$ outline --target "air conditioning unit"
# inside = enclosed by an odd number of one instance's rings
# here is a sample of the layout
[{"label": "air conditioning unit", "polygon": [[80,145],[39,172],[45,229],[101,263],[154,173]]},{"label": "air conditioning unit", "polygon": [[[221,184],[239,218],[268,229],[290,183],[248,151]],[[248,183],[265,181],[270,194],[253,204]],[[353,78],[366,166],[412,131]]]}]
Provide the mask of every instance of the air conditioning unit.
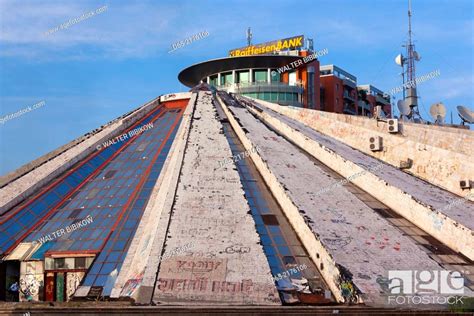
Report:
[{"label": "air conditioning unit", "polygon": [[382,137],[376,136],[372,137],[371,136],[369,140],[370,144],[370,150],[375,152],[376,151],[380,151],[383,149],[382,142]]},{"label": "air conditioning unit", "polygon": [[467,179],[465,179],[460,181],[460,187],[463,189],[470,189],[474,186],[474,182]]},{"label": "air conditioning unit", "polygon": [[398,119],[389,119],[388,122],[388,129],[389,133],[397,133],[399,132]]}]

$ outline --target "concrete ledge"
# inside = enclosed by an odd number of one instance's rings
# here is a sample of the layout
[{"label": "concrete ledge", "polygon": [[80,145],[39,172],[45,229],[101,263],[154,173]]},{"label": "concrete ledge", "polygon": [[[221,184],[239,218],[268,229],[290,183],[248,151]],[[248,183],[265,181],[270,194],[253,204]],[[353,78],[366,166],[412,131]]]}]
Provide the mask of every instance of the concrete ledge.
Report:
[{"label": "concrete ledge", "polygon": [[[390,185],[386,182],[367,170],[350,161],[345,159],[333,151],[277,119],[264,112],[259,112],[251,108],[247,109],[264,122],[272,127],[280,134],[290,140],[301,148],[320,161],[343,176],[362,189],[370,193],[376,198],[413,223],[454,250],[463,254],[474,261],[474,242],[473,231],[438,211],[433,210],[430,206],[422,203],[400,189]],[[442,221],[443,225],[439,226],[433,225],[434,220]],[[352,177],[356,173],[360,175],[357,177]]]},{"label": "concrete ledge", "polygon": [[[108,124],[99,131],[87,138],[82,140],[83,136],[60,148],[39,158],[31,163],[20,168],[3,180],[8,182],[8,179],[15,179],[10,182],[0,189],[0,216],[9,209],[34,194],[45,185],[53,179],[69,169],[75,164],[97,150],[96,146],[101,143],[118,135],[152,110],[159,103],[157,98],[124,116],[123,119],[117,119]],[[76,144],[70,146],[68,144]]]},{"label": "concrete ledge", "polygon": [[[280,106],[266,101],[255,100],[259,103],[281,114],[296,120],[321,133],[332,137],[348,145],[398,168],[401,160],[413,159],[413,166],[407,172],[445,189],[460,196],[469,196],[469,190],[462,190],[459,184],[460,180],[467,179],[474,180],[474,162],[472,158],[474,145],[474,131],[429,125],[412,124],[400,122],[401,134],[388,134],[388,123],[378,122],[372,119],[347,115],[304,109]],[[378,136],[383,138],[383,151],[373,153],[369,148],[369,137]],[[474,202],[474,196],[468,199]]]},{"label": "concrete ledge", "polygon": [[[335,262],[331,256],[306,224],[298,209],[285,192],[285,190],[260,156],[257,151],[253,150],[254,146],[245,134],[242,128],[235,119],[225,103],[217,96],[219,102],[228,118],[229,122],[232,127],[257,168],[275,198],[282,208],[282,210],[297,234],[312,260],[318,268],[321,274],[338,302],[344,302],[339,281],[341,277]],[[322,270],[321,266],[325,267]]]}]

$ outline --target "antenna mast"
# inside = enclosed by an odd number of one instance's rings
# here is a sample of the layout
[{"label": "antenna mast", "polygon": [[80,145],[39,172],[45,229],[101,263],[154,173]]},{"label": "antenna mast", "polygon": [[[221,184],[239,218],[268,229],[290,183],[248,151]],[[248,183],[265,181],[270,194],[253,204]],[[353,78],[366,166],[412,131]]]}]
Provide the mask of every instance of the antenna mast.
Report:
[{"label": "antenna mast", "polygon": [[409,28],[408,34],[407,53],[407,80],[408,82],[412,82],[412,86],[416,88],[415,76],[415,59],[416,53],[414,49],[414,45],[412,41],[411,17],[412,16],[411,7],[411,0],[409,0],[408,16]]},{"label": "antenna mast", "polygon": [[247,35],[247,46],[251,46],[252,34],[251,29],[252,28],[248,27],[246,35]]},{"label": "antenna mast", "polygon": [[411,19],[412,15],[411,0],[408,0],[408,40],[406,46],[406,80],[407,86],[404,85],[404,101],[411,109],[410,117],[413,119],[418,119],[422,120],[419,112],[418,105],[418,101],[416,79],[415,62],[421,60],[418,54],[415,50],[415,46],[412,40],[412,30]]}]

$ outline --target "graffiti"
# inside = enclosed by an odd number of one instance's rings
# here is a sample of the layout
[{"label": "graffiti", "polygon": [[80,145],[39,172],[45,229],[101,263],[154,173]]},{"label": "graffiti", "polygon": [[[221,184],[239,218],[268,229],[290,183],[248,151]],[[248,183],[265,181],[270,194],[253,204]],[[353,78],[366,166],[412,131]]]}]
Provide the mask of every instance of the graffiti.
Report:
[{"label": "graffiti", "polygon": [[84,276],[85,272],[68,272],[66,276],[66,287],[67,301],[74,294],[81,281]]},{"label": "graffiti", "polygon": [[370,246],[372,245],[377,246],[381,249],[383,249],[392,245],[393,249],[400,252],[401,246],[400,242],[391,243],[389,238],[387,237],[383,237],[382,239],[378,240],[377,240],[375,236],[371,236],[369,241],[368,239],[365,243]]},{"label": "graffiti", "polygon": [[335,216],[332,220],[331,218],[331,222],[335,223],[339,223],[348,224],[347,220],[346,222],[346,217],[340,213],[336,212],[334,212],[335,214]]},{"label": "graffiti", "polygon": [[217,257],[217,255],[215,251],[209,251],[205,252],[201,251],[197,251],[193,252],[187,252],[187,255],[193,257],[209,258],[213,258]]},{"label": "graffiti", "polygon": [[184,292],[188,291],[193,292],[222,293],[245,293],[249,294],[256,291],[264,290],[272,290],[275,288],[266,284],[255,283],[249,279],[245,279],[240,282],[233,282],[216,280],[212,280],[208,278],[184,279],[171,279],[159,278],[157,285],[157,289],[163,292],[172,292],[170,291]]},{"label": "graffiti", "polygon": [[339,237],[335,238],[323,238],[324,243],[328,246],[329,249],[333,250],[337,250],[343,248],[352,242],[352,237]]},{"label": "graffiti", "polygon": [[209,232],[209,228],[202,228],[198,229],[196,228],[192,228],[190,229],[185,229],[181,230],[181,234],[185,236],[196,237],[210,237],[211,232]]},{"label": "graffiti", "polygon": [[36,279],[35,275],[31,274],[26,274],[24,277],[20,278],[20,291],[24,296],[25,299],[29,301],[33,300],[33,296],[37,296],[39,292],[40,286],[42,286],[41,282]]},{"label": "graffiti", "polygon": [[217,269],[221,263],[222,262],[212,260],[196,261],[177,260],[177,264],[178,272],[181,271],[203,272],[210,272]]},{"label": "graffiti", "polygon": [[240,253],[248,253],[250,252],[250,248],[249,247],[245,247],[233,245],[234,246],[230,246],[225,249],[225,252],[229,254]]},{"label": "graffiti", "polygon": [[441,229],[444,224],[444,220],[443,219],[438,217],[437,214],[433,213],[431,215],[430,213],[431,220],[432,218],[433,226],[437,231],[442,230]]},{"label": "graffiti", "polygon": [[142,272],[137,275],[134,276],[134,278],[127,280],[127,281],[122,289],[120,296],[128,296],[130,297],[136,290],[140,285],[142,283],[143,277],[143,272]]},{"label": "graffiti", "polygon": [[381,290],[385,293],[389,293],[389,284],[390,282],[388,278],[386,277],[378,276],[376,280],[377,284],[380,286]]}]

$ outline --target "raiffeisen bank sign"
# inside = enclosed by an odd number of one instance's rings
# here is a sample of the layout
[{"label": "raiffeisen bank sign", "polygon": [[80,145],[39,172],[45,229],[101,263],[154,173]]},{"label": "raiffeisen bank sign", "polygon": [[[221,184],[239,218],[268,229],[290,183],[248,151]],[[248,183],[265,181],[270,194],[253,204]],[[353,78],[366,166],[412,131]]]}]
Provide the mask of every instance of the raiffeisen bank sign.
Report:
[{"label": "raiffeisen bank sign", "polygon": [[298,48],[303,46],[304,40],[304,35],[298,35],[300,36],[289,37],[291,38],[281,39],[277,40],[260,44],[248,46],[232,50],[229,51],[229,55],[232,57],[246,56],[262,54],[269,54],[283,50],[293,49]]}]

